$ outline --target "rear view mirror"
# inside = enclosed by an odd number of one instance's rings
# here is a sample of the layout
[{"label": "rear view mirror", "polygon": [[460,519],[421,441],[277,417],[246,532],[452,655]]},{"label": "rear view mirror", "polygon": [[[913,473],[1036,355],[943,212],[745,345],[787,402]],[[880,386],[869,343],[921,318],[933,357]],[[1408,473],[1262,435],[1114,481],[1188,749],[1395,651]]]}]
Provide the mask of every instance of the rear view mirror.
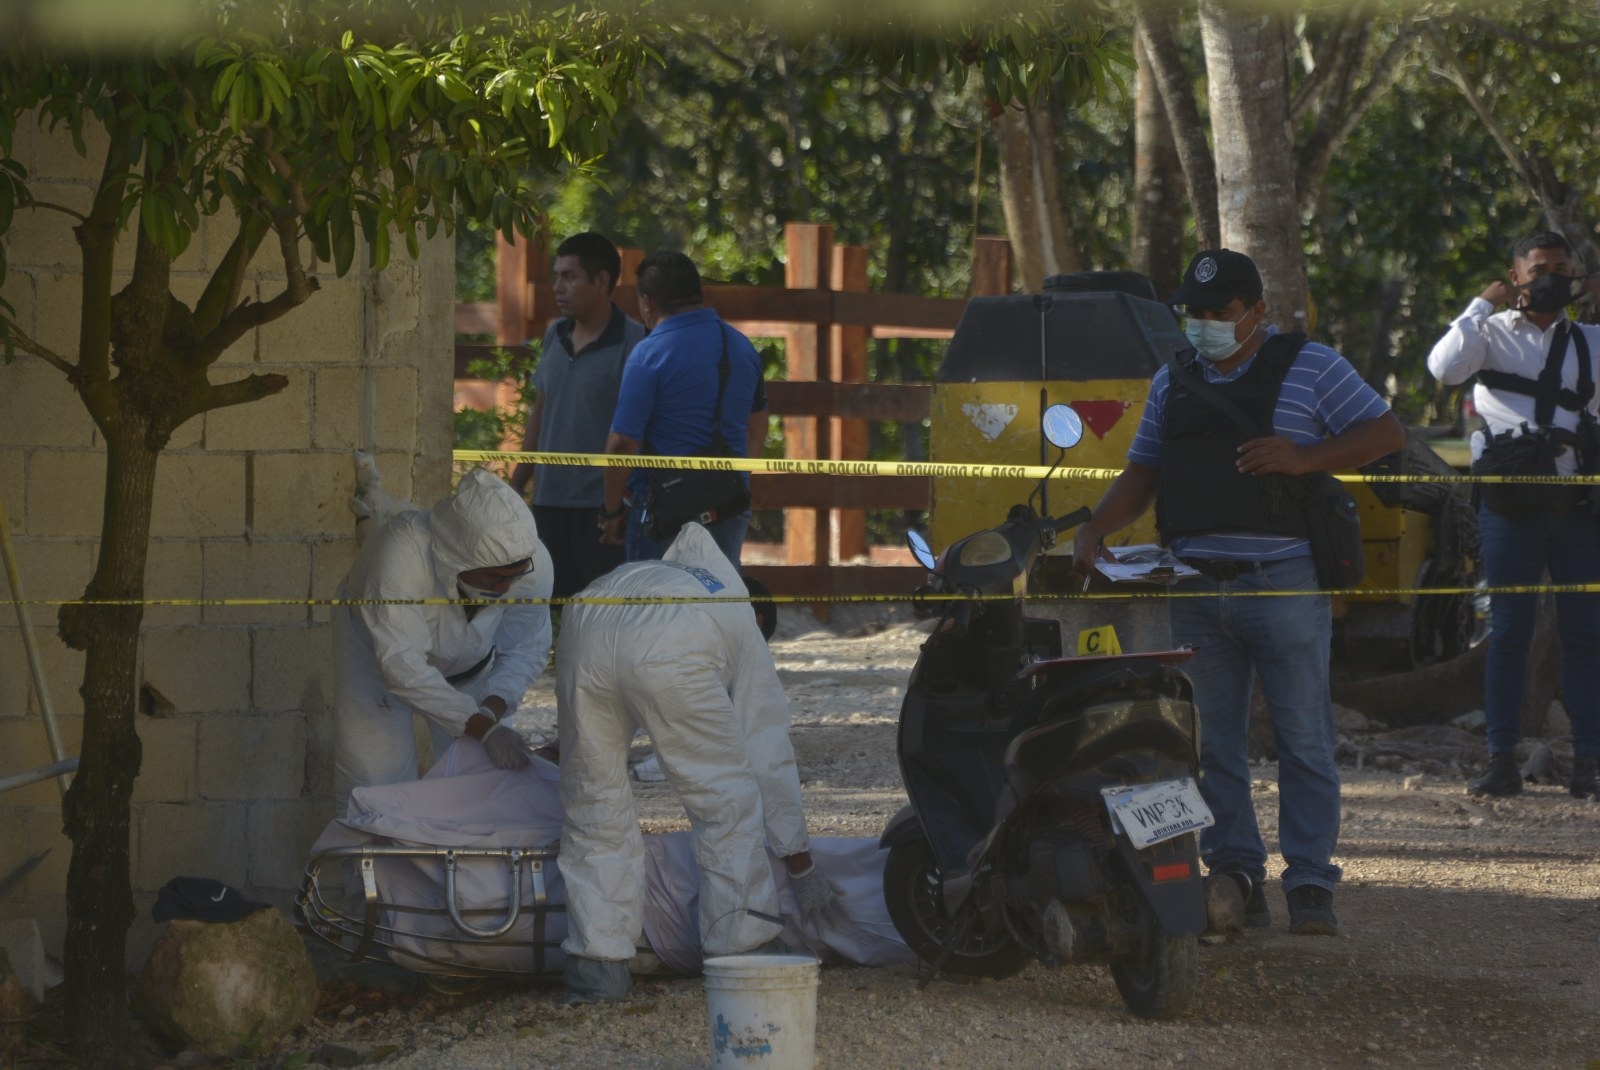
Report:
[{"label": "rear view mirror", "polygon": [[1081,416],[1067,404],[1055,404],[1047,408],[1042,417],[1042,429],[1046,439],[1053,445],[1061,449],[1072,448],[1082,439],[1083,427]]},{"label": "rear view mirror", "polygon": [[916,559],[923,567],[931,571],[935,569],[937,561],[926,539],[918,532],[913,530],[907,532],[906,539],[908,546]]}]

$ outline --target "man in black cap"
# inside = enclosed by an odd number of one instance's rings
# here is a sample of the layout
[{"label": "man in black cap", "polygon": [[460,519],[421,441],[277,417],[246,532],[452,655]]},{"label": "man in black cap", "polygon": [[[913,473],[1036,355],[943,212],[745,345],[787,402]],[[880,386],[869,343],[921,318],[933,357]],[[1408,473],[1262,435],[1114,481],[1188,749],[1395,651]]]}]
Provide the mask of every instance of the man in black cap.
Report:
[{"label": "man in black cap", "polygon": [[[1106,537],[1136,521],[1154,501],[1161,541],[1202,574],[1181,587],[1187,595],[1168,604],[1174,641],[1197,649],[1188,667],[1202,721],[1202,792],[1217,821],[1201,835],[1202,856],[1222,892],[1242,898],[1246,925],[1266,928],[1271,917],[1263,890],[1267,856],[1252,803],[1248,727],[1254,674],[1261,678],[1277,747],[1280,797],[1279,837],[1291,933],[1336,935],[1332,897],[1342,869],[1331,861],[1338,835],[1340,808],[1328,675],[1332,608],[1319,587],[1301,513],[1285,497],[1285,478],[1359,466],[1404,446],[1404,430],[1383,401],[1335,350],[1268,326],[1261,278],[1253,261],[1242,253],[1218,248],[1196,254],[1170,304],[1182,307],[1192,348],[1156,372],[1126,466],[1076,535],[1075,566],[1088,573]],[[1273,428],[1274,435],[1249,436],[1211,399],[1218,392],[1254,425]],[[1305,591],[1304,596],[1249,597],[1279,591]]]}]

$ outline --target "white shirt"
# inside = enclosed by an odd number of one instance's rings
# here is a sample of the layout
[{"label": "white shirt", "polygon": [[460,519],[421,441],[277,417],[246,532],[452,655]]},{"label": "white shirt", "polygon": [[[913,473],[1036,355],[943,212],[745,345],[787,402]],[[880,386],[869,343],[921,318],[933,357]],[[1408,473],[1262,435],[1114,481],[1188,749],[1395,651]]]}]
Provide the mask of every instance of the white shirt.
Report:
[{"label": "white shirt", "polygon": [[[1459,384],[1482,369],[1498,370],[1536,380],[1544,369],[1553,333],[1562,318],[1543,331],[1529,321],[1521,311],[1509,310],[1494,314],[1494,306],[1480,297],[1474,298],[1433,348],[1428,357],[1428,368],[1435,378],[1447,385]],[[1474,386],[1474,402],[1491,435],[1510,430],[1519,431],[1524,423],[1535,427],[1535,399],[1528,395],[1496,390],[1479,383]],[[1570,341],[1561,372],[1561,384],[1567,388],[1576,390],[1578,364]],[[1589,344],[1591,365],[1600,355],[1600,327],[1572,324],[1583,332]],[[1553,419],[1554,426],[1573,431],[1578,425],[1578,414],[1557,405]],[[1571,475],[1577,470],[1575,452],[1567,448],[1557,460],[1557,475]],[[1586,408],[1600,417],[1600,389]]]}]

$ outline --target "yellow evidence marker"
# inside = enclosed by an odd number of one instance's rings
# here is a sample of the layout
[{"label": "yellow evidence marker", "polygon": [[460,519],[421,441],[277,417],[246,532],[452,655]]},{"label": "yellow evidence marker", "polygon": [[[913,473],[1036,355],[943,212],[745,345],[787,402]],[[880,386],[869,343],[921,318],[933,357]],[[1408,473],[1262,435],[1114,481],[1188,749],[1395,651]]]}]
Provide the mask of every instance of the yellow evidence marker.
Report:
[{"label": "yellow evidence marker", "polygon": [[1114,627],[1109,624],[1081,631],[1078,636],[1077,652],[1079,656],[1096,655],[1119,655],[1123,653]]}]

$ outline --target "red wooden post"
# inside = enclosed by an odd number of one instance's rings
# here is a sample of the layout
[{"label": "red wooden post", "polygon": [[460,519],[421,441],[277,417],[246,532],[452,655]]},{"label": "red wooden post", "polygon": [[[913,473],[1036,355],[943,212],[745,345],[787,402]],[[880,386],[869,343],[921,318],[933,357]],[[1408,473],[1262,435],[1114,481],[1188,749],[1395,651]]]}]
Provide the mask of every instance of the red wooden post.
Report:
[{"label": "red wooden post", "polygon": [[[867,363],[870,328],[861,326],[835,326],[830,327],[831,368],[829,377],[837,383],[860,383],[867,381]],[[831,286],[834,291],[868,291],[869,249],[861,246],[835,246],[832,251]],[[868,555],[865,510],[844,509],[834,511],[837,540],[837,560],[843,562]],[[830,422],[831,456],[843,460],[866,459],[868,451],[868,426],[865,420],[832,418]]]},{"label": "red wooden post", "polygon": [[[784,227],[787,247],[786,286],[792,289],[829,289],[833,227],[827,224],[790,224]],[[789,508],[785,512],[786,561],[791,564],[828,564],[830,530],[829,513],[825,510]],[[787,378],[792,381],[815,381],[828,378],[830,334],[815,322],[793,326],[787,341]],[[785,417],[786,456],[793,459],[818,459],[827,457],[831,442],[818,428],[827,426],[822,419],[811,417]],[[818,616],[826,619],[825,606],[819,606]]]},{"label": "red wooden post", "polygon": [[536,302],[537,284],[548,280],[551,268],[544,234],[542,230],[532,238],[509,243],[502,234],[496,239],[498,323],[495,340],[502,345],[521,345],[542,331],[544,322],[553,313],[554,309],[539,309]]},{"label": "red wooden post", "polygon": [[981,236],[975,239],[971,279],[971,296],[1005,296],[1012,292],[1014,276],[1014,254],[1009,240],[1001,237]]}]

